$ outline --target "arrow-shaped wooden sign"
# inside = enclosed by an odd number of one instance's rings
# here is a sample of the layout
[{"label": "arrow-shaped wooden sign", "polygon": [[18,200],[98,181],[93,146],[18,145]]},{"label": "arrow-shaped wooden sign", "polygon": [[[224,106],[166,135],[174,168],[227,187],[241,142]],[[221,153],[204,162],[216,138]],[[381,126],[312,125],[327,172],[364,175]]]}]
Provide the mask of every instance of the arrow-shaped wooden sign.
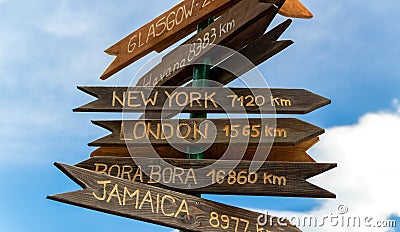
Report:
[{"label": "arrow-shaped wooden sign", "polygon": [[[289,19],[274,28],[265,34],[253,39],[244,47],[238,50],[238,52],[229,57],[217,66],[212,67],[210,76],[211,80],[225,85],[236,79],[280,52],[292,44],[293,44],[293,41],[289,40],[276,41],[290,25],[292,21]],[[170,86],[178,86],[185,85],[188,81],[192,80],[192,73],[183,71],[174,73],[174,79],[169,78],[168,81],[159,82],[157,85]],[[250,62],[246,64],[237,65],[234,61],[239,56],[245,56]],[[243,37],[247,36],[246,33],[241,33],[236,37]],[[143,85],[148,86],[152,86],[150,82],[146,81]],[[228,70],[219,67],[225,67],[230,69]]]},{"label": "arrow-shaped wooden sign", "polygon": [[[179,47],[175,49],[163,57],[162,61],[144,75],[138,81],[137,86],[159,86],[164,85],[177,86],[176,82],[181,80],[182,77],[186,78],[194,73],[191,64],[195,64],[197,60],[201,61],[200,57],[207,53],[207,58],[211,59],[216,64],[232,54],[234,50],[238,50],[260,37],[264,32],[275,16],[278,12],[278,8],[265,3],[261,3],[257,0],[248,0],[240,3],[222,15],[221,19],[217,20],[198,34],[189,39]],[[227,30],[223,30],[223,33],[216,37],[210,45],[208,43],[204,44],[204,36],[208,37],[217,31],[221,31],[221,25],[226,25]],[[215,44],[233,49],[233,50],[223,50],[219,47],[211,46]],[[237,12],[242,12],[239,16]]]},{"label": "arrow-shaped wooden sign", "polygon": [[106,50],[106,54],[117,56],[110,66],[106,70],[102,75],[100,79],[106,79],[120,70],[154,50],[160,52],[194,31],[198,24],[213,16],[217,16],[241,0],[220,0],[216,1],[210,0],[185,0],[180,3],[166,12],[132,33]]},{"label": "arrow-shaped wooden sign", "polygon": [[[213,67],[211,70],[210,80],[225,85],[229,83],[262,63],[289,46],[294,42],[290,41],[276,41],[289,26],[291,24],[291,20],[287,20],[280,24],[264,35],[253,41],[233,55],[229,57],[218,66]],[[174,78],[168,78],[168,81],[164,82],[164,81],[157,83],[157,85],[176,86],[186,85],[192,78],[192,70],[184,68],[174,73],[173,72]],[[148,119],[157,119],[161,118],[161,112],[147,112],[146,115],[142,115],[142,119],[145,117]],[[235,59],[237,59],[237,56],[244,56],[251,62],[246,64],[236,65]],[[150,78],[144,83],[143,81],[140,85],[153,86],[154,83],[149,82]],[[172,118],[177,114],[171,113],[166,115],[164,113],[163,118]],[[245,37],[248,35],[240,33],[237,37]],[[219,67],[227,67],[229,71],[224,69]],[[190,84],[186,86],[190,86]]]},{"label": "arrow-shaped wooden sign", "polygon": [[[205,30],[194,37],[194,41],[189,40],[188,45],[193,43],[195,51],[196,57],[199,50],[195,43],[201,43],[203,52],[210,48],[212,44],[219,44],[222,40],[227,39],[232,32],[245,25],[249,25],[269,7],[275,7],[269,3],[259,3],[252,0],[225,0],[213,1],[207,0],[202,4],[196,0],[186,0],[172,9],[128,36],[105,51],[106,53],[117,56],[110,66],[106,70],[100,78],[105,79],[109,77],[140,58],[154,50],[160,52],[186,36],[192,32],[197,24],[228,9],[225,13],[218,18],[216,22],[211,25]],[[189,58],[191,54],[179,54],[179,56]],[[229,9],[234,3],[239,3]],[[258,9],[254,8],[256,3]],[[180,58],[178,62],[183,61]],[[186,60],[191,62],[191,59]]]},{"label": "arrow-shaped wooden sign", "polygon": [[110,130],[112,134],[88,144],[91,146],[116,146],[123,147],[127,145],[132,146],[142,146],[173,145],[182,147],[193,146],[197,146],[202,147],[214,144],[255,145],[293,146],[310,139],[318,136],[324,133],[324,129],[294,118],[287,118],[277,119],[270,118],[266,119],[214,119],[152,120],[98,121],[93,121],[93,123],[106,129]]},{"label": "arrow-shaped wooden sign", "polygon": [[[265,34],[253,39],[244,47],[238,50],[239,51],[229,57],[217,66],[215,66],[211,69],[210,80],[214,81],[223,85],[225,85],[236,79],[242,75],[256,67],[293,44],[293,41],[289,40],[276,41],[291,24],[291,20],[287,20]],[[184,69],[173,73],[173,78],[171,77],[158,82],[151,82],[152,78],[143,78],[139,82],[137,86],[155,86],[153,85],[162,86],[179,86],[184,85],[192,79],[192,74],[191,70]],[[247,57],[248,62],[237,65],[236,60],[242,60],[241,56]],[[236,37],[243,37],[250,36],[248,32],[247,35],[243,32]],[[228,71],[224,68],[230,69]]]},{"label": "arrow-shaped wooden sign", "polygon": [[[289,46],[293,44],[293,41],[287,40],[280,41],[276,41],[289,26],[291,24],[291,20],[287,20],[256,40],[251,43],[247,46],[239,50],[237,55],[235,54],[226,60],[222,62],[219,66],[225,68],[223,69],[216,66],[211,71],[211,80],[225,85],[231,82],[251,70],[255,67],[261,64],[270,58],[282,51]],[[239,56],[243,55],[254,65],[235,65],[234,61]],[[188,78],[185,83],[189,80]]]},{"label": "arrow-shaped wooden sign", "polygon": [[136,87],[132,88],[126,87],[79,87],[77,88],[99,99],[73,110],[76,112],[137,112],[142,113],[146,111],[155,111],[169,113],[194,113],[198,112],[217,113],[224,113],[283,114],[305,114],[324,106],[330,104],[330,100],[305,90],[301,89],[269,89],[255,88],[251,89],[245,88],[206,88],[184,87],[180,88],[172,87]]},{"label": "arrow-shaped wooden sign", "polygon": [[193,232],[225,232],[229,231],[244,232],[269,231],[278,232],[284,231],[291,232],[299,232],[300,230],[294,226],[287,220],[280,220],[276,217],[268,216],[267,219],[271,222],[263,226],[259,224],[260,213],[258,213],[222,204],[186,194],[140,183],[113,177],[97,173],[80,168],[61,164],[56,164],[57,167],[83,188],[83,190],[51,196],[48,196],[48,199],[115,215],[120,216]]},{"label": "arrow-shaped wooden sign", "polygon": [[[335,198],[335,194],[311,184],[305,180],[327,171],[337,166],[336,164],[308,163],[269,162],[233,161],[198,160],[176,159],[150,159],[144,158],[140,159],[108,157],[95,157],[80,163],[74,166],[84,168],[102,174],[107,174],[116,177],[152,185],[177,191],[184,191],[191,194],[213,194],[236,195],[276,196],[291,197],[328,198]],[[260,168],[254,172],[249,171],[252,164]]]},{"label": "arrow-shaped wooden sign", "polygon": [[[315,160],[308,155],[307,151],[319,141],[319,137],[317,137],[301,143],[295,146],[247,146],[245,151],[243,151],[243,147],[237,147],[233,145],[231,149],[227,153],[228,145],[213,145],[203,153],[206,159],[242,160],[265,161],[288,162],[310,162],[315,163]],[[101,147],[92,152],[90,156],[93,157],[132,157],[136,158],[141,157],[146,157],[150,158],[153,157],[154,150],[160,158],[186,158],[186,152],[179,151],[170,146],[158,146],[156,147],[129,147],[129,151],[127,147]]]},{"label": "arrow-shaped wooden sign", "polygon": [[[303,18],[308,19],[313,17],[312,13],[298,0],[286,0],[283,6],[279,11],[280,14],[284,16],[296,18]],[[276,0],[260,0],[260,1],[268,3],[272,3]]]}]

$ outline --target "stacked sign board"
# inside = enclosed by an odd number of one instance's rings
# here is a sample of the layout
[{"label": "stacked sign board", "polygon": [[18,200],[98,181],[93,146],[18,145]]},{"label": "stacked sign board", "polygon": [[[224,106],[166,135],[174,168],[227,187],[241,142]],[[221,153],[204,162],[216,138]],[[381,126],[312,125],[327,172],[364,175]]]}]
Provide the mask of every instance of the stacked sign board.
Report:
[{"label": "stacked sign board", "polygon": [[[320,140],[318,136],[324,133],[324,129],[294,118],[188,119],[169,119],[179,113],[279,114],[305,114],[330,104],[330,100],[302,89],[255,89],[216,87],[193,87],[188,83],[192,78],[194,65],[198,60],[210,59],[229,67],[229,71],[215,66],[209,68],[209,79],[224,85],[232,81],[281,51],[294,42],[277,40],[292,22],[287,20],[264,34],[266,29],[277,14],[307,18],[312,15],[296,0],[217,0],[185,0],[105,51],[117,57],[100,78],[105,79],[152,51],[161,51],[193,32],[197,24],[213,16],[218,18],[187,41],[183,49],[177,48],[163,57],[162,61],[140,79],[136,87],[77,87],[98,99],[74,110],[78,112],[120,112],[131,113],[144,112],[141,118],[133,120],[93,121],[93,123],[111,131],[110,135],[92,142],[88,145],[99,147],[89,159],[72,166],[56,163],[57,167],[85,190],[50,196],[48,198],[58,201],[111,214],[153,223],[187,231],[233,231],[237,232],[272,231],[301,231],[287,221],[278,223],[272,216],[268,225],[257,224],[258,213],[202,199],[192,194],[222,194],[322,198],[335,198],[334,194],[310,183],[306,180],[336,167],[336,164],[318,163],[307,154],[307,150]],[[206,159],[190,160],[185,158],[185,151],[193,148],[202,150]],[[253,65],[233,65],[238,53],[247,58]],[[214,44],[230,48],[232,52],[221,52],[215,49]]]}]

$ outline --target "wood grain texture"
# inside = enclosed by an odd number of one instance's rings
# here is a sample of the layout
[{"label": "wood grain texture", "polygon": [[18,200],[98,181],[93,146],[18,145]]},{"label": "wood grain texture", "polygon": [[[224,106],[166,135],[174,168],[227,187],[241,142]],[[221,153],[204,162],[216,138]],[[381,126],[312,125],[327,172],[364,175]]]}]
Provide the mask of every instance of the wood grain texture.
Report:
[{"label": "wood grain texture", "polygon": [[[306,182],[307,179],[327,171],[337,166],[337,164],[308,163],[272,162],[230,161],[174,159],[123,158],[111,157],[95,157],[77,164],[75,166],[99,173],[152,185],[159,187],[192,194],[208,194],[241,195],[295,197],[318,198],[335,198],[335,194]],[[250,167],[258,167],[254,171]],[[175,175],[178,171],[180,175]],[[139,172],[141,176],[137,174]]]},{"label": "wood grain texture", "polygon": [[[235,231],[239,232],[260,231],[260,227],[256,221],[260,214],[255,212],[214,202],[190,195],[157,187],[100,174],[94,172],[79,168],[62,164],[56,164],[57,167],[83,188],[83,190],[67,193],[49,196],[47,198],[53,200],[106,213],[128,218],[134,219],[166,226],[177,229],[195,232],[220,232]],[[302,231],[285,220],[286,226],[279,226],[276,219],[272,220],[271,215],[268,219],[273,221],[273,226],[267,225],[262,227],[264,231],[283,232],[281,231],[294,232]],[[228,218],[231,223],[227,225],[219,223],[215,220],[221,221],[222,214]]]},{"label": "wood grain texture", "polygon": [[[197,34],[173,50],[163,57],[161,62],[149,71],[138,80],[137,86],[178,86],[177,82],[180,81],[182,76],[186,77],[192,74],[192,65],[202,61],[204,57],[211,58],[213,63],[218,63],[234,53],[236,50],[241,48],[254,39],[263,34],[263,31],[277,13],[277,8],[271,4],[261,3],[257,0],[246,0],[239,3],[230,9],[214,22]],[[219,45],[231,48],[232,50],[226,49],[222,51],[220,48],[213,45]],[[245,37],[236,35],[240,34],[243,35],[243,30],[248,33]],[[256,29],[255,26],[261,26]],[[260,21],[264,18],[264,22]]]},{"label": "wood grain texture", "polygon": [[[239,50],[237,54],[235,54],[225,60],[218,66],[214,66],[211,70],[210,80],[221,85],[226,85],[248,72],[291,45],[294,41],[276,41],[290,25],[292,21],[290,19],[280,24],[264,35],[253,41],[243,48]],[[191,69],[186,71],[180,71],[175,74],[174,83],[178,86],[184,85],[191,86],[191,83],[187,84],[192,78],[192,73]],[[147,112],[145,116],[143,115],[139,118],[144,119],[146,115],[146,119],[157,119],[161,118],[161,112]],[[164,119],[172,118],[177,114],[171,113],[162,116]],[[243,62],[238,66],[236,62],[238,59],[239,61],[243,60],[242,56],[246,57],[249,61]],[[242,36],[246,38],[246,34],[241,34],[236,37]],[[167,81],[166,85],[171,85]],[[209,83],[210,85],[214,83]]]},{"label": "wood grain texture", "polygon": [[[307,151],[319,141],[318,137],[312,139],[299,144],[295,146],[247,146],[243,152],[243,147],[232,146],[228,152],[228,146],[224,145],[214,145],[207,149],[204,153],[206,159],[238,160],[268,161],[289,162],[315,162],[315,160],[308,155]],[[186,158],[186,152],[179,151],[170,146],[158,146],[156,147],[129,147],[129,151],[127,147],[101,147],[92,152],[90,156],[93,157],[110,157],[108,156],[117,157],[132,157],[136,158],[143,157],[151,158],[154,151],[162,158]]]},{"label": "wood grain texture", "polygon": [[294,118],[283,118],[275,119],[271,118],[255,119],[238,119],[208,119],[156,120],[135,120],[93,121],[94,124],[104,128],[112,132],[112,134],[90,143],[89,146],[113,146],[120,147],[129,146],[148,147],[151,143],[153,146],[162,145],[173,145],[178,146],[183,149],[188,146],[206,147],[213,144],[252,145],[259,145],[292,146],[319,136],[324,133],[324,129]]},{"label": "wood grain texture", "polygon": [[[283,5],[279,10],[279,14],[280,14],[287,17],[298,18],[309,19],[313,17],[313,14],[298,0],[286,0]],[[260,2],[270,3],[274,4],[277,0],[260,0]]]},{"label": "wood grain texture", "polygon": [[[269,8],[266,16],[257,20],[257,21],[241,30],[238,30],[232,33],[232,39],[222,41],[219,45],[235,50],[239,50],[261,37],[267,29],[274,17],[276,16],[277,10],[276,8]],[[158,70],[163,70],[159,67],[164,67],[166,63],[162,62],[157,65],[139,80],[137,86],[166,86],[170,84],[170,83],[180,85],[184,82],[186,83],[187,81],[192,80],[193,69],[192,65],[188,65],[179,69],[174,71],[171,75],[172,75],[165,83],[163,82],[152,83],[150,76]],[[277,38],[273,40],[277,40]]]},{"label": "wood grain texture", "polygon": [[142,113],[146,111],[153,111],[169,113],[195,113],[199,112],[216,113],[222,113],[283,114],[306,114],[331,103],[330,100],[303,89],[269,89],[255,88],[251,89],[243,88],[228,88],[216,87],[212,88],[180,87],[132,87],[78,87],[80,90],[98,98],[98,99],[76,109],[73,112],[133,112]]},{"label": "wood grain texture", "polygon": [[279,11],[280,14],[287,17],[302,18],[309,19],[313,17],[313,14],[298,0],[286,0],[285,4],[283,6]]},{"label": "wood grain texture", "polygon": [[240,1],[238,0],[225,0],[211,1],[185,0],[180,3],[171,9],[129,35],[106,50],[105,52],[111,55],[117,56],[114,60],[101,76],[101,79],[106,79],[130,64],[154,50],[160,52],[183,38],[194,31],[195,31],[198,24],[213,16],[217,16]]}]

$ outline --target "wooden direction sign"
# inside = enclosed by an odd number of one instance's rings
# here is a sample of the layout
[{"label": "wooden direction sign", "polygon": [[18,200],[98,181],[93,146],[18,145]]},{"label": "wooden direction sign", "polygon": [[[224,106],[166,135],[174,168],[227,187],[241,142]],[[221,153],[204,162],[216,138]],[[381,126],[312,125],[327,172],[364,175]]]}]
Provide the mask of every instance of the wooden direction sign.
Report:
[{"label": "wooden direction sign", "polygon": [[[237,53],[229,57],[218,66],[229,67],[229,71],[216,66],[211,69],[210,80],[226,85],[227,84],[259,65],[280,52],[292,44],[293,44],[293,41],[289,40],[276,41],[290,25],[292,21],[289,19],[274,28],[265,34],[255,38],[243,48],[239,49]],[[161,82],[156,85],[162,85],[179,86],[184,85],[192,79],[192,72],[182,70],[182,71],[174,73],[174,78],[169,78],[167,82]],[[251,62],[248,64],[235,65],[234,60],[239,54],[246,57]],[[138,85],[153,86],[149,79],[145,79],[145,81]],[[245,33],[237,35],[238,37],[247,36]]]},{"label": "wooden direction sign", "polygon": [[235,59],[235,55],[222,62],[219,66],[228,68],[229,70],[222,69],[218,67],[214,67],[211,71],[211,80],[223,84],[227,84],[249,71],[255,67],[261,64],[270,58],[282,51],[289,46],[293,44],[293,41],[287,40],[280,41],[276,41],[289,26],[291,24],[291,20],[287,20],[256,40],[251,43],[247,46],[239,50],[238,53],[246,57],[254,65],[234,65],[236,63],[231,61]]},{"label": "wooden direction sign", "polygon": [[[253,41],[243,48],[238,51],[238,53],[229,57],[218,66],[213,67],[210,72],[210,80],[223,85],[227,84],[254,68],[292,44],[294,41],[276,41],[290,25],[292,21],[291,20],[287,20],[280,24],[264,35]],[[173,78],[168,78],[169,82],[160,82],[156,84],[158,85],[164,84],[174,86],[179,86],[187,84],[192,78],[193,73],[191,69],[184,68],[173,73]],[[236,65],[234,61],[239,54],[245,56],[251,62],[247,64]],[[161,112],[147,112],[145,116],[143,114],[141,118],[156,119],[161,118]],[[151,78],[147,79],[143,79],[147,82],[139,85],[151,86],[155,83],[151,83]],[[177,114],[171,113],[168,115],[163,114],[163,118],[172,118]],[[246,34],[240,34],[236,37],[246,37]],[[245,30],[245,32],[251,37],[251,33]],[[225,67],[231,71],[228,71],[220,67]]]},{"label": "wooden direction sign", "polygon": [[[253,39],[244,36],[236,36],[244,31],[248,31],[248,35],[258,36],[259,29],[253,34],[248,30],[254,29],[253,24],[260,24],[261,19],[265,20],[264,24],[269,24],[273,17],[277,12],[276,6],[265,3],[261,3],[257,0],[244,0],[239,3],[230,9],[214,22],[200,32],[172,51],[162,58],[162,62],[157,65],[147,73],[138,81],[137,86],[145,86],[166,85],[177,86],[174,84],[170,84],[170,82],[180,78],[176,76],[181,73],[191,73],[192,69],[189,65],[194,64],[207,54],[207,57],[212,59],[213,64],[223,60],[234,52],[233,50],[223,50],[213,45],[219,45],[228,46],[233,49],[240,49]],[[263,18],[267,16],[267,20]]]},{"label": "wooden direction sign", "polygon": [[212,144],[258,145],[293,146],[310,139],[318,136],[324,133],[324,129],[294,118],[285,118],[277,119],[270,118],[266,119],[194,119],[172,120],[146,120],[104,121],[93,121],[93,123],[106,129],[110,130],[112,134],[88,144],[91,146],[116,146],[123,147],[127,144],[135,146],[164,145],[173,145],[185,147],[190,146],[208,146]]},{"label": "wooden direction sign", "polygon": [[[211,69],[210,81],[211,80],[225,85],[229,83],[275,55],[294,43],[290,40],[276,41],[289,26],[291,24],[291,20],[287,20],[280,24],[264,35],[261,33],[254,33],[254,28],[252,33],[247,30],[242,31],[232,40],[242,40],[239,38],[251,38],[251,41],[243,48],[239,49],[237,53],[229,57],[218,66],[229,67],[230,71],[223,69],[216,66]],[[150,76],[151,71],[141,78],[136,86],[179,86],[184,85],[192,79],[193,70],[188,66],[185,68],[181,68],[170,74],[168,78],[156,78],[152,75]],[[237,57],[239,53],[239,56],[245,56],[250,62],[247,64],[235,65],[234,61]],[[267,21],[264,18],[259,20],[258,24],[263,24]],[[154,68],[156,69],[164,63],[161,63]]]},{"label": "wooden direction sign", "polygon": [[180,88],[172,87],[136,87],[132,88],[126,87],[79,87],[77,88],[99,99],[73,110],[76,112],[137,112],[142,113],[146,111],[154,111],[170,113],[194,113],[198,112],[217,113],[233,113],[276,114],[305,114],[331,103],[330,100],[305,90],[301,89],[268,89],[256,88],[252,89],[242,88],[207,88],[185,87]]},{"label": "wooden direction sign", "polygon": [[308,19],[313,17],[312,13],[298,0],[286,0],[285,4],[283,6],[280,10],[279,13],[284,16],[291,17],[302,18],[306,18]]},{"label": "wooden direction sign", "polygon": [[258,220],[260,213],[258,213],[222,204],[186,194],[149,185],[100,174],[80,168],[70,166],[62,164],[56,164],[57,167],[83,188],[83,190],[51,196],[47,198],[57,201],[102,212],[161,225],[193,232],[225,232],[229,231],[244,232],[269,231],[278,232],[284,231],[291,232],[297,232],[302,231],[285,220],[280,220],[276,217],[268,216],[267,220],[271,222],[263,226],[259,225]]},{"label": "wooden direction sign", "polygon": [[[163,188],[168,188],[177,191],[184,191],[191,194],[212,194],[235,195],[273,196],[294,197],[325,198],[335,198],[335,194],[311,184],[305,180],[336,167],[337,164],[308,163],[270,162],[262,162],[240,161],[225,161],[205,160],[169,159],[150,159],[146,158],[140,159],[125,158],[105,157],[95,157],[80,163],[75,166],[87,169],[102,174],[107,174],[116,177],[152,185]],[[255,164],[261,167],[255,172],[250,172],[250,167]]]},{"label": "wooden direction sign", "polygon": [[198,24],[213,16],[217,16],[241,0],[185,0],[180,3],[171,9],[129,35],[105,51],[107,54],[117,56],[110,66],[106,70],[102,75],[100,79],[106,79],[120,70],[154,50],[160,52],[194,31]]},{"label": "wooden direction sign", "polygon": [[[284,4],[280,10],[279,11],[280,14],[284,16],[296,18],[304,18],[308,19],[313,17],[312,13],[298,0],[286,0]],[[272,3],[276,0],[260,0],[261,2]]]},{"label": "wooden direction sign", "polygon": [[[238,147],[231,144],[232,148],[228,151],[228,145],[213,145],[203,153],[206,159],[225,160],[242,160],[265,161],[288,162],[310,162],[314,163],[317,162],[307,154],[307,151],[319,141],[319,137],[317,137],[301,143],[295,146],[247,146],[243,152],[243,147]],[[129,151],[127,147],[100,147],[91,153],[91,157],[135,157],[133,158],[144,157],[151,158],[154,151],[162,158],[186,158],[186,153],[177,150],[170,146],[158,146],[156,147],[129,147]]]}]

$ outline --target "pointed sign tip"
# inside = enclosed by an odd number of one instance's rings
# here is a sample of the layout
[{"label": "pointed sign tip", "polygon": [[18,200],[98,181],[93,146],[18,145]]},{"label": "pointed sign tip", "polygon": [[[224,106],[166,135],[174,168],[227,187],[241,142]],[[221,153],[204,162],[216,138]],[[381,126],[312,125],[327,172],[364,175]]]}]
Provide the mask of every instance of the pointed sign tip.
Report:
[{"label": "pointed sign tip", "polygon": [[55,194],[57,195],[50,195],[46,196],[46,200],[50,200],[54,201],[61,202],[59,196],[59,194]]},{"label": "pointed sign tip", "polygon": [[70,170],[68,170],[72,167],[71,166],[64,164],[56,162],[55,161],[54,166],[55,166],[62,172],[66,175],[69,176],[71,176]]},{"label": "pointed sign tip", "polygon": [[105,80],[109,78],[109,77],[112,76],[107,73],[107,69],[100,77],[101,80]]},{"label": "pointed sign tip", "polygon": [[64,164],[58,162],[54,162],[53,165],[57,167],[57,168],[61,170],[63,168]]},{"label": "pointed sign tip", "polygon": [[[82,177],[81,173],[82,171],[81,169],[76,167],[60,163],[56,162],[53,164],[62,172],[77,184],[84,189],[87,188],[87,184],[79,177]],[[52,196],[50,197],[54,197],[56,196]]]},{"label": "pointed sign tip", "polygon": [[280,10],[279,9],[279,14],[280,14],[287,17],[297,18],[310,19],[314,16],[313,15],[299,0],[286,0],[284,4]]},{"label": "pointed sign tip", "polygon": [[107,79],[122,69],[122,68],[128,66],[120,63],[120,59],[117,57],[116,57],[107,68],[101,75],[100,78],[101,80],[105,80]]},{"label": "pointed sign tip", "polygon": [[290,12],[282,11],[283,10],[279,11],[279,14],[283,15],[282,16],[294,18],[306,19],[310,19],[313,18],[313,14],[312,13],[308,11],[307,13],[305,12]]},{"label": "pointed sign tip", "polygon": [[78,108],[75,108],[71,111],[75,113],[78,112],[82,112],[81,107],[76,107]]},{"label": "pointed sign tip", "polygon": [[117,47],[116,49],[114,44],[113,46],[110,47],[104,51],[106,54],[114,56],[117,56],[119,53]]}]

